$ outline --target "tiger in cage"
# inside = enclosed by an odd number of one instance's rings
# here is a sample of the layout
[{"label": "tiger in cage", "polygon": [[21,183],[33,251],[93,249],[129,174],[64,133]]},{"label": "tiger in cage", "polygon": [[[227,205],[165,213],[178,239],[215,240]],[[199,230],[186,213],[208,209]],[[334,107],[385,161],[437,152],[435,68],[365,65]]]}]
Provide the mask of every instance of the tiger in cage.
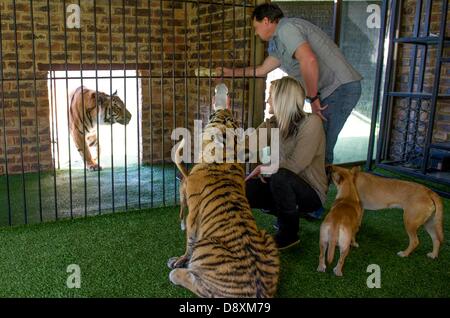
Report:
[{"label": "tiger in cage", "polygon": [[[263,230],[258,230],[245,194],[245,173],[242,163],[206,163],[201,161],[188,172],[181,163],[181,151],[184,146],[184,139],[175,152],[175,162],[183,177],[180,189],[181,200],[180,217],[183,218],[183,205],[187,205],[189,211],[186,217],[186,250],[184,255],[170,258],[167,264],[170,269],[169,280],[176,285],[181,285],[201,297],[273,297],[276,293],[279,275],[279,255],[273,238]],[[214,111],[205,130],[218,129],[225,135],[226,128],[238,128],[229,108]],[[202,140],[203,147],[215,140],[204,132]]]},{"label": "tiger in cage", "polygon": [[[126,108],[123,102],[117,94],[117,91],[110,95],[80,86],[75,91],[71,93],[70,99],[69,118],[69,125],[70,133],[77,149],[89,170],[101,170],[102,168],[98,163],[98,159],[100,155],[100,147],[97,135],[97,123],[100,125],[108,125],[116,123],[126,125],[130,122],[131,114]],[[93,157],[90,150],[91,148],[96,150],[96,158]]]}]

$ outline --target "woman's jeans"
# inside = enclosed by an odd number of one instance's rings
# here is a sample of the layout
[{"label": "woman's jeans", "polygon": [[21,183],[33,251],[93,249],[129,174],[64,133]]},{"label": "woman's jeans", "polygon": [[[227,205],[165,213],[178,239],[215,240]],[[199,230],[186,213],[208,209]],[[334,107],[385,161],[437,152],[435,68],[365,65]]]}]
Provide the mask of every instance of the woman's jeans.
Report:
[{"label": "woman's jeans", "polygon": [[286,239],[298,239],[300,213],[306,213],[314,211],[321,207],[321,202],[315,190],[306,182],[296,174],[287,169],[281,168],[277,172],[270,177],[265,178],[266,183],[264,183],[258,178],[248,180],[246,184],[246,195],[252,208],[268,209],[273,214],[278,216],[278,224],[279,226],[278,235]]},{"label": "woman's jeans", "polygon": [[329,96],[321,101],[322,106],[329,105],[322,113],[327,120],[328,121],[324,121],[324,127],[326,134],[326,154],[325,161],[328,165],[333,163],[333,152],[338,136],[344,125],[361,96],[361,81],[355,81],[340,86]]}]

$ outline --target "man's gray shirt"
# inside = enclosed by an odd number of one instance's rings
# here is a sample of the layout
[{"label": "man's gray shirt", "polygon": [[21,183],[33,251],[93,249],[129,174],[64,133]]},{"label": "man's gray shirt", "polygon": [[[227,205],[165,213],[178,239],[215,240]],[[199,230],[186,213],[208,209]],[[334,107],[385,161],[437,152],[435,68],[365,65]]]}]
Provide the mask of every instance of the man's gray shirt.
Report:
[{"label": "man's gray shirt", "polygon": [[304,43],[309,43],[318,60],[319,68],[319,80],[318,87],[322,100],[330,95],[341,85],[355,81],[361,80],[362,76],[348,63],[340,50],[330,37],[319,28],[313,24],[305,20],[298,18],[281,18],[269,43],[268,53],[279,60],[281,64],[280,68],[291,76],[295,77],[306,88],[304,81],[301,75],[299,62],[295,59],[294,55],[297,48]]}]

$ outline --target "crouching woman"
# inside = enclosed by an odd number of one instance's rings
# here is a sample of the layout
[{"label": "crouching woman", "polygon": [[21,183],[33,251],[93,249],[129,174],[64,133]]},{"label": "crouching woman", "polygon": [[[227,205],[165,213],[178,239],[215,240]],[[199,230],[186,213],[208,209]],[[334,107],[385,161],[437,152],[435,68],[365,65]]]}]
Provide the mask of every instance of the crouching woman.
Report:
[{"label": "crouching woman", "polygon": [[278,229],[275,238],[278,248],[283,249],[299,243],[299,216],[318,210],[325,203],[328,184],[325,169],[325,148],[326,142],[324,130],[321,118],[314,114],[305,113],[303,109],[305,98],[305,91],[299,82],[291,77],[284,77],[272,82],[268,102],[270,109],[273,113],[272,122],[276,124],[279,129],[279,170],[268,177],[261,177],[261,165],[257,166],[247,178],[246,189],[247,197],[252,208],[266,209],[277,216]]}]

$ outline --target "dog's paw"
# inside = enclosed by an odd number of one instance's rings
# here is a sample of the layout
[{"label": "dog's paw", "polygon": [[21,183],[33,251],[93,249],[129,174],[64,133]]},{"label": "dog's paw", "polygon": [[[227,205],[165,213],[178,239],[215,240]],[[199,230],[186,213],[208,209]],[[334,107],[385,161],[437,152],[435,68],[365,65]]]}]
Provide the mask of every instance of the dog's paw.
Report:
[{"label": "dog's paw", "polygon": [[359,248],[359,244],[357,242],[353,242],[352,245],[352,247],[357,248]]},{"label": "dog's paw", "polygon": [[428,253],[427,252],[427,257],[428,257],[432,259],[434,259],[438,258],[438,255],[437,255],[432,252]]},{"label": "dog's paw", "polygon": [[333,270],[333,271],[335,275],[335,276],[342,277],[343,275],[342,270],[337,267],[336,266]]},{"label": "dog's paw", "polygon": [[403,258],[403,257],[407,257],[409,255],[407,254],[403,251],[401,251],[397,253],[397,255]]},{"label": "dog's paw", "polygon": [[325,272],[326,270],[326,265],[320,265],[317,267],[317,271],[320,272]]}]

